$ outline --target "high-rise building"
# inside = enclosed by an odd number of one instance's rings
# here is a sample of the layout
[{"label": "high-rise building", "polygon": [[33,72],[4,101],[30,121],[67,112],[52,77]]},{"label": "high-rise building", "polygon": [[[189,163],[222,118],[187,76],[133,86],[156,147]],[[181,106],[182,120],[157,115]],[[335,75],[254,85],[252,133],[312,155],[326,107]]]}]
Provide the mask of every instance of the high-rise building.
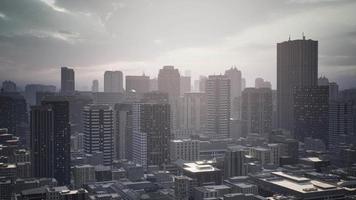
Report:
[{"label": "high-rise building", "polygon": [[271,90],[272,86],[271,83],[268,81],[266,81],[262,78],[256,78],[255,81],[255,88],[270,88]]},{"label": "high-rise building", "polygon": [[304,36],[302,40],[291,40],[280,43],[277,44],[277,81],[278,123],[279,127],[292,131],[293,131],[294,113],[294,106],[293,100],[294,88],[304,86],[316,86],[318,78],[318,41],[310,40],[306,40]]},{"label": "high-rise building", "polygon": [[124,92],[123,85],[123,73],[120,71],[105,71],[104,76],[104,92],[118,93],[122,93]]},{"label": "high-rise building", "polygon": [[53,152],[54,160],[53,164],[54,176],[60,185],[66,185],[70,184],[70,138],[71,132],[69,120],[70,115],[69,112],[69,101],[61,100],[48,100],[42,101],[42,105],[47,105],[51,107],[53,114]]},{"label": "high-rise building", "polygon": [[229,137],[230,125],[230,80],[226,76],[218,75],[213,75],[208,78],[206,84],[207,106],[207,125],[206,132],[208,136],[215,137]]},{"label": "high-rise building", "polygon": [[333,82],[329,82],[329,81],[324,75],[323,77],[319,77],[318,82],[318,86],[328,86],[329,88],[329,100],[332,101],[337,101],[339,96],[339,87],[337,83]]},{"label": "high-rise building", "polygon": [[174,66],[164,66],[163,68],[159,70],[158,79],[158,90],[161,92],[168,93],[170,98],[174,98],[179,96],[180,94],[180,74],[178,69],[174,68]]},{"label": "high-rise building", "polygon": [[24,98],[20,93],[14,92],[2,92],[0,95],[0,128],[8,128],[9,133],[20,137],[21,141],[25,144],[29,140],[27,132],[28,126],[28,117],[26,100]]},{"label": "high-rise building", "polygon": [[225,158],[224,165],[225,169],[224,172],[225,178],[236,176],[243,176],[247,175],[247,168],[246,164],[247,162],[246,155],[248,155],[248,149],[245,148],[247,147],[239,146],[233,146],[228,148],[225,154]]},{"label": "high-rise building", "polygon": [[62,67],[61,70],[61,92],[65,94],[73,94],[75,90],[75,74],[74,69],[73,69],[66,67]]},{"label": "high-rise building", "polygon": [[2,86],[1,91],[4,92],[17,92],[17,87],[15,82],[8,80],[6,80],[2,82]]},{"label": "high-rise building", "polygon": [[107,105],[89,105],[84,108],[84,149],[85,153],[92,154],[96,152],[101,152],[103,155],[103,165],[111,166],[114,154],[113,133],[114,129],[113,115],[113,111],[111,107]]},{"label": "high-rise building", "polygon": [[171,140],[170,145],[170,157],[172,162],[177,161],[175,160],[181,159],[187,161],[195,161],[199,160],[200,141],[198,140],[185,139],[182,139],[178,140]]},{"label": "high-rise building", "polygon": [[91,91],[94,92],[99,92],[99,81],[97,80],[93,80],[92,83]]},{"label": "high-rise building", "polygon": [[326,144],[328,144],[328,135],[329,113],[329,90],[328,86],[314,86],[312,87],[299,87],[295,88],[294,98],[293,103],[294,101],[294,134],[297,139],[303,141],[305,137],[310,137],[314,139],[320,139]]},{"label": "high-rise building", "polygon": [[231,85],[230,89],[231,107],[231,117],[235,119],[240,119],[240,111],[241,103],[240,99],[242,90],[241,89],[242,84],[241,81],[242,77],[241,76],[241,71],[239,70],[235,67],[231,67],[230,69],[225,71],[225,75],[230,81],[230,85]]},{"label": "high-rise building", "polygon": [[83,187],[83,185],[91,182],[95,182],[95,170],[94,166],[90,165],[77,165],[72,168],[73,179],[74,181],[74,186],[75,188],[79,188]]},{"label": "high-rise building", "polygon": [[135,92],[139,94],[143,94],[149,92],[150,88],[150,77],[143,74],[142,76],[126,76],[126,91],[130,91],[134,90]]},{"label": "high-rise building", "polygon": [[36,105],[36,94],[39,92],[43,92],[43,93],[47,92],[52,93],[56,92],[56,86],[51,85],[33,84],[27,84],[25,87],[25,95],[26,101],[30,106],[35,105]]},{"label": "high-rise building", "polygon": [[158,91],[158,82],[157,78],[152,78],[151,80],[150,78],[149,90],[150,92],[154,91]]},{"label": "high-rise building", "polygon": [[242,93],[242,113],[241,117],[242,123],[242,134],[245,136],[250,133],[257,133],[263,136],[267,136],[271,132],[272,128],[272,93],[271,89],[267,88],[262,88],[258,89],[254,88],[246,88]]},{"label": "high-rise building", "polygon": [[208,79],[206,76],[200,76],[199,79],[199,91],[202,92],[206,92],[206,83]]},{"label": "high-rise building", "polygon": [[35,106],[31,107],[31,116],[30,120],[31,132],[31,161],[33,169],[33,173],[32,173],[34,177],[47,177],[54,178],[54,161],[55,157],[54,152],[54,113],[52,107],[49,105],[45,105],[43,106]]},{"label": "high-rise building", "polygon": [[187,93],[191,91],[191,77],[189,76],[181,76],[180,79],[180,95],[182,96],[186,93]]},{"label": "high-rise building", "polygon": [[182,128],[187,130],[191,130],[197,133],[202,133],[205,128],[206,124],[207,106],[206,97],[205,93],[185,93],[183,98],[182,109],[183,107],[182,116]]},{"label": "high-rise building", "polygon": [[132,111],[133,117],[133,127],[132,125],[133,133],[132,143],[133,145],[132,149],[133,151],[133,161],[136,163],[146,167],[149,165],[155,165],[162,166],[170,162],[169,149],[169,142],[171,137],[170,120],[170,108],[169,104],[149,103],[137,103],[133,105]]},{"label": "high-rise building", "polygon": [[130,104],[116,104],[114,108],[115,122],[115,133],[114,133],[116,157],[118,159],[127,159],[132,160],[131,153],[132,155],[132,105]]}]

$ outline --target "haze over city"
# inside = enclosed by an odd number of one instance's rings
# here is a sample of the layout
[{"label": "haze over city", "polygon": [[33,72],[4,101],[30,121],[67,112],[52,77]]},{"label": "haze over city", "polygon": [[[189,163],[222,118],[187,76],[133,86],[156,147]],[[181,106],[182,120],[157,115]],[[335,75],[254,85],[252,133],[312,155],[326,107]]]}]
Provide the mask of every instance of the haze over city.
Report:
[{"label": "haze over city", "polygon": [[109,0],[105,1],[37,0],[5,0],[0,2],[0,80],[10,79],[16,81],[20,87],[28,83],[42,83],[59,85],[58,66],[71,66],[77,71],[77,89],[89,90],[91,82],[87,80],[98,79],[101,83],[104,70],[120,70],[127,74],[140,75],[144,73],[156,78],[158,69],[165,65],[174,65],[182,71],[190,70],[195,80],[200,75],[219,74],[228,67],[235,66],[242,70],[248,86],[252,86],[255,78],[262,77],[272,82],[273,88],[276,88],[276,43],[289,39],[301,39],[303,31],[305,36],[319,41],[319,75],[326,75],[330,80],[339,82],[340,88],[348,88],[355,84],[356,68],[356,44],[355,40],[356,24],[356,2],[351,0],[286,0],[258,1],[226,0],[218,1],[210,0],[184,1],[162,0]]}]

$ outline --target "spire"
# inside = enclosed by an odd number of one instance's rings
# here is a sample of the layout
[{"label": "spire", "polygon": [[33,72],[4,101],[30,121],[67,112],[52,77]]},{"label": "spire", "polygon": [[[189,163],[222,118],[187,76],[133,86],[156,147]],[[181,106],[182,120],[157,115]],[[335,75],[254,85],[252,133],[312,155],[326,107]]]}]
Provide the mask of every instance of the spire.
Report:
[{"label": "spire", "polygon": [[291,35],[289,33],[289,37],[288,41],[291,41]]},{"label": "spire", "polygon": [[302,34],[303,40],[305,40],[305,36],[303,31]]}]

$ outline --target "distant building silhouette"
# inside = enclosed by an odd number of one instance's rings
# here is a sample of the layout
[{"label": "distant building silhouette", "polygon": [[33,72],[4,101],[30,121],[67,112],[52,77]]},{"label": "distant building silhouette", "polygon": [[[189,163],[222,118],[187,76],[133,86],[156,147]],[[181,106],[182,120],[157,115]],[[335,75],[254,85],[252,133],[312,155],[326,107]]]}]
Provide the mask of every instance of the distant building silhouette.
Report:
[{"label": "distant building silhouette", "polygon": [[124,92],[123,83],[123,73],[120,71],[105,71],[104,76],[104,92],[117,93],[122,93]]},{"label": "distant building silhouette", "polygon": [[150,88],[150,77],[143,74],[142,76],[126,76],[126,91],[130,91],[133,90],[137,93],[139,94],[143,94],[149,92]]},{"label": "distant building silhouette", "polygon": [[74,69],[73,69],[66,67],[62,67],[61,70],[61,92],[65,94],[73,94],[75,90],[75,74]]},{"label": "distant building silhouette", "polygon": [[231,101],[231,117],[235,119],[240,119],[241,113],[240,114],[241,108],[241,103],[240,99],[242,90],[242,82],[241,71],[239,70],[235,67],[231,67],[231,68],[225,71],[225,75],[229,80],[230,78],[230,85],[231,85],[230,89]]},{"label": "distant building silhouette", "polygon": [[272,130],[272,111],[273,107],[272,102],[272,90],[268,88],[258,88],[260,89],[252,88],[246,88],[242,93],[242,118],[241,116],[242,124],[242,132],[244,136],[250,133],[257,133],[261,135],[266,137]]},{"label": "distant building silhouette", "polygon": [[262,78],[256,78],[255,81],[255,88],[270,88],[271,90],[272,86],[271,83],[268,81],[266,81]]},{"label": "distant building silhouette", "polygon": [[191,77],[189,76],[181,76],[180,79],[180,95],[182,96],[186,93],[191,92]]},{"label": "distant building silhouette", "polygon": [[293,99],[294,90],[296,87],[307,86],[316,86],[318,78],[318,41],[310,40],[306,40],[304,36],[302,40],[291,40],[283,42],[277,44],[277,89],[278,115],[279,127],[282,128],[293,131],[294,114]]},{"label": "distant building silhouette", "polygon": [[6,80],[2,82],[2,91],[5,92],[17,92],[17,87],[15,82],[8,80]]},{"label": "distant building silhouette", "polygon": [[91,91],[94,92],[99,92],[99,81],[97,80],[93,80],[92,83]]},{"label": "distant building silhouette", "polygon": [[168,93],[170,98],[178,97],[180,94],[180,74],[178,69],[174,68],[174,66],[164,66],[163,68],[159,70],[158,79],[158,90],[161,92]]}]

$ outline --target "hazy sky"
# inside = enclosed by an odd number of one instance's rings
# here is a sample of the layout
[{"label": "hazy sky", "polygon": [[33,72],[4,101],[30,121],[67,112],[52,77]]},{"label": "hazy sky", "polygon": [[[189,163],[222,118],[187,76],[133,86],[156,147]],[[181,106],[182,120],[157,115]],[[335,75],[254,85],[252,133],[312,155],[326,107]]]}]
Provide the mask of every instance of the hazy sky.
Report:
[{"label": "hazy sky", "polygon": [[14,80],[20,85],[27,83],[49,83],[59,85],[60,66],[74,67],[76,74],[77,89],[89,88],[92,79],[99,79],[101,87],[104,70],[122,70],[125,75],[139,75],[145,73],[151,76],[156,76],[159,68],[165,65],[176,65],[183,72],[189,69],[195,78],[199,74],[220,74],[232,65],[236,65],[247,79],[247,84],[251,85],[256,77],[262,77],[271,81],[275,88],[276,70],[276,43],[287,40],[289,35],[294,39],[302,38],[302,31],[309,38],[319,41],[319,73],[338,83],[343,88],[356,86],[356,0],[351,0],[0,0],[0,81],[7,79]]}]

